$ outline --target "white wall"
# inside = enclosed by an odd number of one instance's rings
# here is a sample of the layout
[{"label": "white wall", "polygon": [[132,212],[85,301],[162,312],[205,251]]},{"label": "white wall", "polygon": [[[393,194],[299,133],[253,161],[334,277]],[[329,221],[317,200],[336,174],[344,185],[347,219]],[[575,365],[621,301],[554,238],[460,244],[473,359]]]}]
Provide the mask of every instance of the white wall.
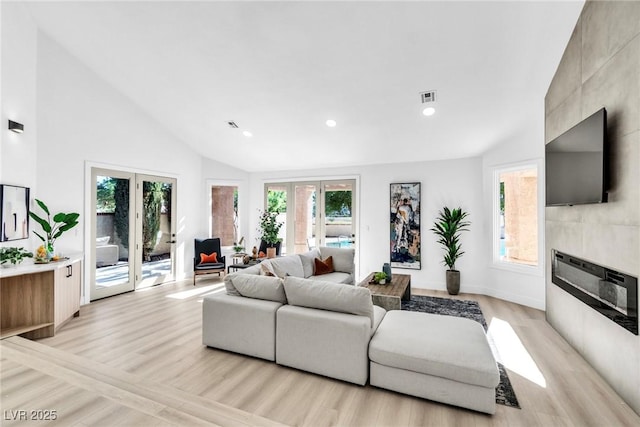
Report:
[{"label": "white wall", "polygon": [[[27,12],[25,4],[1,2],[0,6],[1,14],[1,55],[0,100],[1,104],[0,127],[0,184],[8,184],[32,188],[32,192],[36,191],[36,173],[37,169],[36,154],[37,131],[36,110],[36,60],[37,28]],[[31,250],[35,240],[17,240],[0,243],[3,246],[17,246]],[[25,132],[21,135],[7,130],[8,119],[22,123],[25,127]]]},{"label": "white wall", "polygon": [[[543,255],[544,241],[544,211],[542,207],[544,203],[543,197],[544,181],[544,148],[540,143],[544,138],[544,102],[542,98],[538,101],[540,105],[540,117],[536,118],[540,126],[524,129],[518,134],[512,135],[509,139],[498,144],[491,150],[484,154],[482,160],[482,179],[483,185],[482,192],[484,221],[483,248],[481,252],[483,263],[486,267],[485,286],[478,292],[488,295],[543,310],[545,309],[545,293],[544,266],[546,261]],[[539,163],[538,176],[539,195],[538,206],[538,239],[539,267],[528,272],[513,271],[495,266],[493,262],[493,194],[494,190],[493,175],[494,169],[527,161],[533,163]]]},{"label": "white wall", "polygon": [[311,178],[357,177],[360,185],[359,202],[360,221],[356,232],[359,245],[359,281],[372,271],[381,271],[383,262],[389,262],[389,184],[396,182],[421,182],[422,199],[421,204],[422,270],[392,269],[396,273],[412,275],[412,287],[445,290],[445,266],[441,263],[442,249],[438,246],[434,235],[429,230],[442,206],[461,207],[470,213],[471,230],[463,234],[462,241],[465,254],[456,265],[461,272],[461,292],[475,292],[486,285],[485,275],[486,269],[482,262],[483,216],[482,183],[479,178],[482,173],[482,163],[480,157],[467,159],[441,161],[296,171],[253,173],[250,177],[250,244],[257,240],[258,217],[257,209],[263,209],[263,190],[265,182],[287,179],[294,180],[305,180]]},{"label": "white wall", "polygon": [[[54,211],[86,212],[90,183],[85,182],[85,169],[87,164],[98,164],[102,166],[177,177],[177,214],[178,218],[176,262],[177,278],[192,274],[193,238],[201,233],[204,223],[205,202],[203,197],[202,158],[185,145],[178,137],[165,130],[161,124],[153,120],[122,94],[117,91],[46,35],[40,33],[38,37],[37,74],[38,101],[37,192],[32,196],[44,199]],[[83,214],[80,226],[56,241],[56,248],[62,251],[89,251],[86,223],[87,219]]]}]

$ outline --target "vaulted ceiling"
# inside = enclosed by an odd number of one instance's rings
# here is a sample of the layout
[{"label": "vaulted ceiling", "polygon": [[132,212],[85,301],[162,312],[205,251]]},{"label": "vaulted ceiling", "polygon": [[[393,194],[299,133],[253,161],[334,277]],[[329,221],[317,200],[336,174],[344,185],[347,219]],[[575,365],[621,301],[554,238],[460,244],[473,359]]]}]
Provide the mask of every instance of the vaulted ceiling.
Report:
[{"label": "vaulted ceiling", "polygon": [[[40,28],[176,136],[203,155],[249,171],[293,169],[430,160],[476,156],[527,129],[543,126],[543,98],[584,2],[481,2],[262,2],[115,1],[111,2],[29,2],[29,7]],[[436,89],[436,115],[423,117],[419,92]],[[333,118],[338,125],[330,129],[324,122]],[[240,129],[229,128],[227,121],[234,120]],[[243,136],[244,130],[252,132],[252,137]]]}]

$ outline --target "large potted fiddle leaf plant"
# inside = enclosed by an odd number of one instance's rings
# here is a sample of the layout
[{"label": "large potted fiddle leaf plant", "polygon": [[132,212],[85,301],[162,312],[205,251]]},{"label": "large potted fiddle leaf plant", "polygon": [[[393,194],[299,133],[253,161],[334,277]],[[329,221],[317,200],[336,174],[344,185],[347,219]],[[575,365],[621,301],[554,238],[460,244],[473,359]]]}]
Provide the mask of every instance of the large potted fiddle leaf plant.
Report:
[{"label": "large potted fiddle leaf plant", "polygon": [[460,232],[468,230],[470,222],[466,220],[468,213],[459,208],[451,209],[444,207],[439,213],[434,225],[430,230],[434,232],[438,238],[438,243],[441,244],[444,250],[443,263],[449,268],[446,272],[446,284],[448,293],[454,295],[459,294],[460,284],[460,272],[455,267],[456,261],[465,253],[461,249],[460,236]]}]

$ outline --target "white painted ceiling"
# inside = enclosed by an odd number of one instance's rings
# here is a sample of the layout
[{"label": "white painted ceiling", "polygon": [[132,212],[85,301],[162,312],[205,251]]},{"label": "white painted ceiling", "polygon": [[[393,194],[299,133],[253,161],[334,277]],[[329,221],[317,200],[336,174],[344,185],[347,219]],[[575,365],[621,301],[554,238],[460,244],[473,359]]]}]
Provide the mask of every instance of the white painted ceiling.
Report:
[{"label": "white painted ceiling", "polygon": [[[58,2],[28,3],[40,28],[179,138],[205,156],[248,171],[295,169],[446,159],[475,156],[523,131],[543,126],[543,99],[584,2],[190,2],[182,1],[110,2]],[[422,116],[419,91],[437,90],[437,113],[429,118]],[[234,119],[241,129],[229,129],[227,120]],[[338,121],[334,129],[324,125],[328,118]],[[251,130],[252,138],[243,137],[242,130]]]}]

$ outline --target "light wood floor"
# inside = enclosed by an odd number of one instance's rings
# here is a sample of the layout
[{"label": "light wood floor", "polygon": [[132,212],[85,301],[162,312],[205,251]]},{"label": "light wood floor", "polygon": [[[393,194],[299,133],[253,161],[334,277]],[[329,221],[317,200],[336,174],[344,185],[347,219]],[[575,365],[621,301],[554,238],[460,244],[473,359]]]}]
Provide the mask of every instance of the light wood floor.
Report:
[{"label": "light wood floor", "polygon": [[[201,302],[203,294],[221,290],[222,284],[216,279],[200,279],[196,288],[188,281],[160,286],[99,301],[82,307],[80,317],[73,319],[53,337],[34,341],[13,337],[0,342],[1,361],[2,425],[46,425],[44,421],[12,421],[23,409],[30,420],[32,410],[55,410],[57,419],[49,423],[67,426],[257,425],[344,426],[597,426],[640,425],[640,419],[603,380],[545,321],[543,312],[484,296],[461,295],[457,298],[479,300],[497,349],[507,368],[522,410],[498,405],[496,415],[490,416],[366,386],[362,387],[279,366],[273,363],[204,347],[201,343]],[[444,293],[413,290],[417,293],[446,297]]]}]

